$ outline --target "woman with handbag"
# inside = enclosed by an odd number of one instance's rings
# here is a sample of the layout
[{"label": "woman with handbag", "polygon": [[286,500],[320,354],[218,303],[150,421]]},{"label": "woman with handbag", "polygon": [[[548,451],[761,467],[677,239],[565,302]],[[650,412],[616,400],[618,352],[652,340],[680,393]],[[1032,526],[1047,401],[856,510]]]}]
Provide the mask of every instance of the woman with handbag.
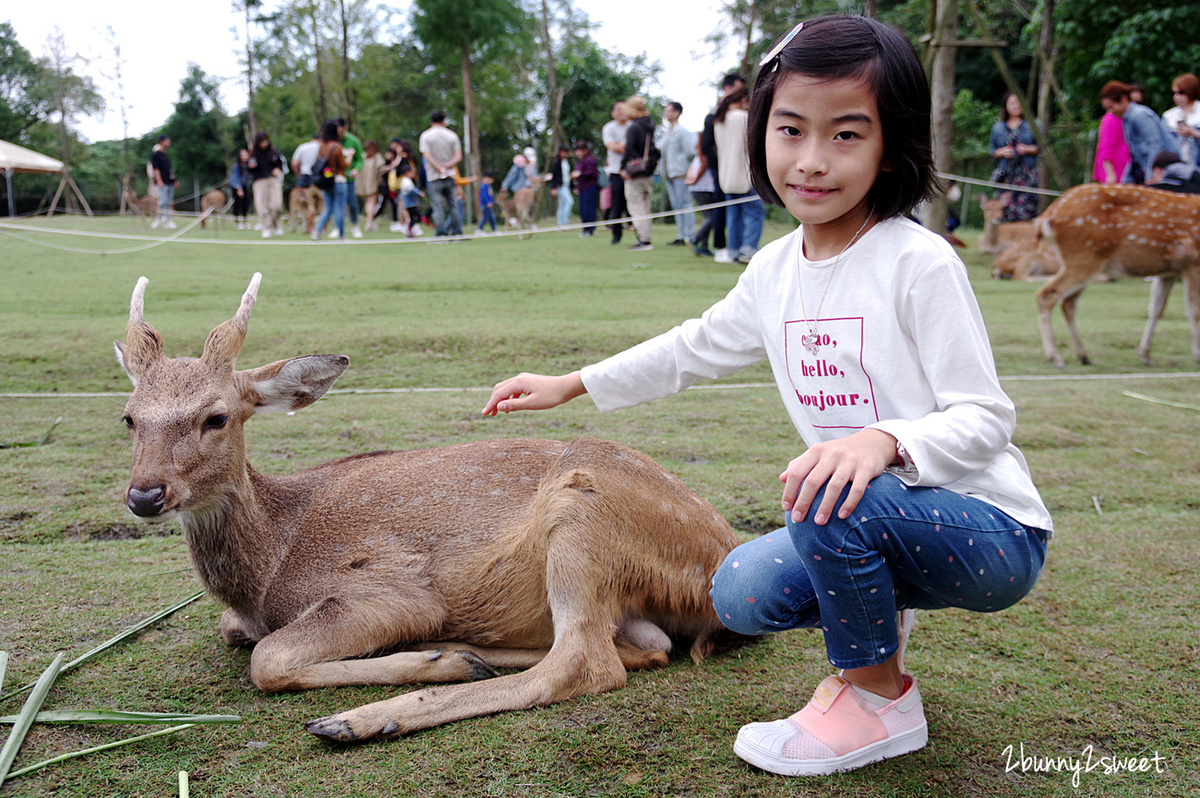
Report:
[{"label": "woman with handbag", "polygon": [[630,120],[626,135],[625,151],[621,163],[621,175],[624,181],[625,198],[638,240],[629,250],[634,251],[646,251],[654,249],[651,242],[652,222],[650,218],[653,187],[653,175],[659,159],[659,152],[653,143],[654,124],[641,96],[635,95],[625,101],[626,114]]}]

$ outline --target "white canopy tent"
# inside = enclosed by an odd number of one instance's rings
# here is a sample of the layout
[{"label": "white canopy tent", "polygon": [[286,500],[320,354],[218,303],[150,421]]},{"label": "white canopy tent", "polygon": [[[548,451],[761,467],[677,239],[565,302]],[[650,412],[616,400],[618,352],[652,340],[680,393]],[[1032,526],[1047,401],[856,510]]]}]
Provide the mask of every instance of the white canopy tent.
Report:
[{"label": "white canopy tent", "polygon": [[0,139],[0,170],[4,171],[8,200],[8,211],[11,218],[14,214],[14,202],[11,179],[14,173],[59,173],[63,176],[49,211],[52,213],[57,202],[66,187],[70,186],[90,216],[91,211],[78,188],[69,174],[69,169],[61,161]]}]

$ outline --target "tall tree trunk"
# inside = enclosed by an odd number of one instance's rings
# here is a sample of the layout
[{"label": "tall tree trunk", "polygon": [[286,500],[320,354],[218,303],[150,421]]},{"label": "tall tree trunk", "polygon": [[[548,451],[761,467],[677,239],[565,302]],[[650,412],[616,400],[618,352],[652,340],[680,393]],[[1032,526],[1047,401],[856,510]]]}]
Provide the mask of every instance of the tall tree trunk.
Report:
[{"label": "tall tree trunk", "polygon": [[745,31],[746,39],[739,70],[742,75],[750,76],[751,60],[750,54],[754,39],[754,35],[755,25],[757,21],[757,2],[752,0],[747,18]]},{"label": "tall tree trunk", "polygon": [[312,23],[312,34],[315,62],[314,72],[316,77],[318,93],[317,112],[317,126],[322,125],[325,120],[329,118],[327,94],[323,75],[321,59],[321,39],[319,33],[319,26],[317,14],[317,5],[315,1],[309,7]]},{"label": "tall tree trunk", "polygon": [[564,145],[565,138],[561,123],[561,115],[562,97],[558,91],[553,46],[549,29],[549,19],[550,15],[548,0],[542,0],[542,28],[546,54],[548,81],[548,104],[551,117],[552,141],[552,153],[556,154],[559,147]]},{"label": "tall tree trunk", "polygon": [[[954,132],[953,111],[955,88],[954,70],[956,53],[954,43],[957,38],[958,16],[957,0],[936,0],[936,12],[931,46],[933,50],[930,73],[934,160],[935,169],[939,172],[948,173],[952,165],[952,145]],[[940,234],[945,232],[948,213],[947,200],[942,194],[929,203],[923,222],[928,228]]]},{"label": "tall tree trunk", "polygon": [[[1053,79],[1055,56],[1053,42],[1053,13],[1055,4],[1054,0],[1045,0],[1039,35],[1038,55],[1040,63],[1040,80],[1038,89],[1037,122],[1043,131],[1050,132],[1051,114]],[[1038,158],[1039,186],[1049,185],[1049,171],[1048,158]],[[1044,210],[1050,199],[1047,195],[1038,195],[1039,203],[1039,211]]]},{"label": "tall tree trunk", "polygon": [[342,35],[341,59],[342,63],[342,79],[346,105],[346,117],[349,125],[353,129],[356,125],[356,93],[350,79],[349,44],[349,23],[346,6],[346,0],[339,0]]},{"label": "tall tree trunk", "polygon": [[257,125],[254,107],[253,50],[250,31],[252,3],[246,1],[245,8],[246,72],[248,101],[247,109],[248,113],[249,143],[252,143],[257,131]]},{"label": "tall tree trunk", "polygon": [[[462,78],[464,95],[464,108],[468,130],[469,161],[470,175],[478,177],[481,173],[481,157],[479,149],[479,133],[474,100],[472,77],[472,64],[468,47],[465,43],[460,46]],[[465,206],[473,209],[477,192],[467,190]],[[476,218],[472,213],[472,219]]]}]

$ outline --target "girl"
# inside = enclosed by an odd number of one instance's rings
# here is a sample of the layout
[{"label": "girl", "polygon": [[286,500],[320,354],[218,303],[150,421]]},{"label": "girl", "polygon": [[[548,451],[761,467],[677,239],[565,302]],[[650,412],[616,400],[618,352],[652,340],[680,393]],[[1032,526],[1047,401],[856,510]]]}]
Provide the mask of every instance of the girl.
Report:
[{"label": "girl", "polygon": [[[1037,187],[1037,156],[1039,151],[1029,122],[1024,120],[1020,100],[1010,91],[1003,98],[1000,119],[993,127],[990,138],[990,149],[992,157],[999,163],[991,176],[993,181],[1020,187]],[[999,194],[1007,196],[1002,219],[1006,223],[1032,219],[1038,213],[1038,201],[1036,195],[1026,192],[1006,191]]]},{"label": "girl", "polygon": [[916,681],[902,669],[911,612],[898,622],[898,610],[956,607],[988,612],[1006,608],[1028,593],[1040,575],[1052,522],[1013,443],[1015,409],[999,385],[986,332],[962,263],[942,237],[904,218],[914,205],[934,191],[928,84],[912,47],[898,31],[868,18],[836,16],[807,21],[792,31],[765,59],[753,91],[749,125],[749,156],[755,189],[768,201],[784,206],[802,226],[758,252],[732,292],[698,318],[582,371],[557,377],[523,374],[496,385],[483,414],[552,407],[586,392],[603,411],[675,393],[703,377],[716,378],[768,357],[786,408],[808,448],[780,474],[787,528],[734,549],[714,577],[712,595],[717,616],[732,629],[749,635],[800,627],[822,628],[829,661],[842,672],[822,681],[808,705],[787,719],[742,727],[733,750],[759,768],[786,775],[827,774],[916,750],[926,744],[927,729]]},{"label": "girl", "polygon": [[287,170],[282,156],[272,143],[268,134],[264,131],[260,131],[256,134],[248,162],[255,208],[263,238],[269,238],[272,234],[282,236],[283,232],[280,220],[283,206],[282,193],[282,177]]},{"label": "girl", "polygon": [[364,146],[364,152],[363,163],[355,183],[355,189],[357,194],[362,200],[366,217],[366,227],[368,231],[376,231],[378,227],[375,221],[376,214],[379,209],[379,183],[385,163],[385,159],[379,151],[377,142],[369,139]]},{"label": "girl", "polygon": [[758,249],[765,215],[764,205],[754,190],[747,157],[748,95],[744,86],[733,90],[720,101],[714,113],[714,135],[718,157],[718,180],[726,200],[735,201],[725,208],[729,255],[737,262],[748,263]]},{"label": "girl", "polygon": [[327,168],[333,171],[334,179],[333,187],[324,189],[324,208],[314,227],[311,237],[313,241],[320,241],[320,235],[332,215],[335,237],[340,241],[345,241],[345,214],[348,191],[348,183],[345,174],[348,165],[343,150],[337,123],[331,119],[324,123],[321,134],[318,155],[318,160],[327,159]]},{"label": "girl", "polygon": [[251,181],[249,165],[250,155],[249,151],[243,148],[238,151],[238,157],[231,170],[230,185],[233,196],[232,214],[236,221],[236,230],[251,229],[247,219],[251,201]]}]

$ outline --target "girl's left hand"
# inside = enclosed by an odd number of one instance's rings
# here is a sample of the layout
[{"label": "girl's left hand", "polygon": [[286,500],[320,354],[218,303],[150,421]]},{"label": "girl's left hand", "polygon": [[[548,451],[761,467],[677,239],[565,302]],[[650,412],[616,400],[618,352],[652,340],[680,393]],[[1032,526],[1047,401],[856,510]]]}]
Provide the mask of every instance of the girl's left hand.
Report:
[{"label": "girl's left hand", "polygon": [[817,444],[791,462],[780,476],[780,481],[785,483],[782,498],[782,509],[790,511],[795,522],[804,521],[817,492],[823,484],[826,488],[822,502],[815,512],[813,521],[818,525],[825,525],[830,518],[835,503],[848,483],[850,490],[838,511],[838,519],[845,519],[853,512],[871,480],[883,473],[887,467],[897,459],[897,441],[895,437],[878,429],[864,429],[846,437]]}]

